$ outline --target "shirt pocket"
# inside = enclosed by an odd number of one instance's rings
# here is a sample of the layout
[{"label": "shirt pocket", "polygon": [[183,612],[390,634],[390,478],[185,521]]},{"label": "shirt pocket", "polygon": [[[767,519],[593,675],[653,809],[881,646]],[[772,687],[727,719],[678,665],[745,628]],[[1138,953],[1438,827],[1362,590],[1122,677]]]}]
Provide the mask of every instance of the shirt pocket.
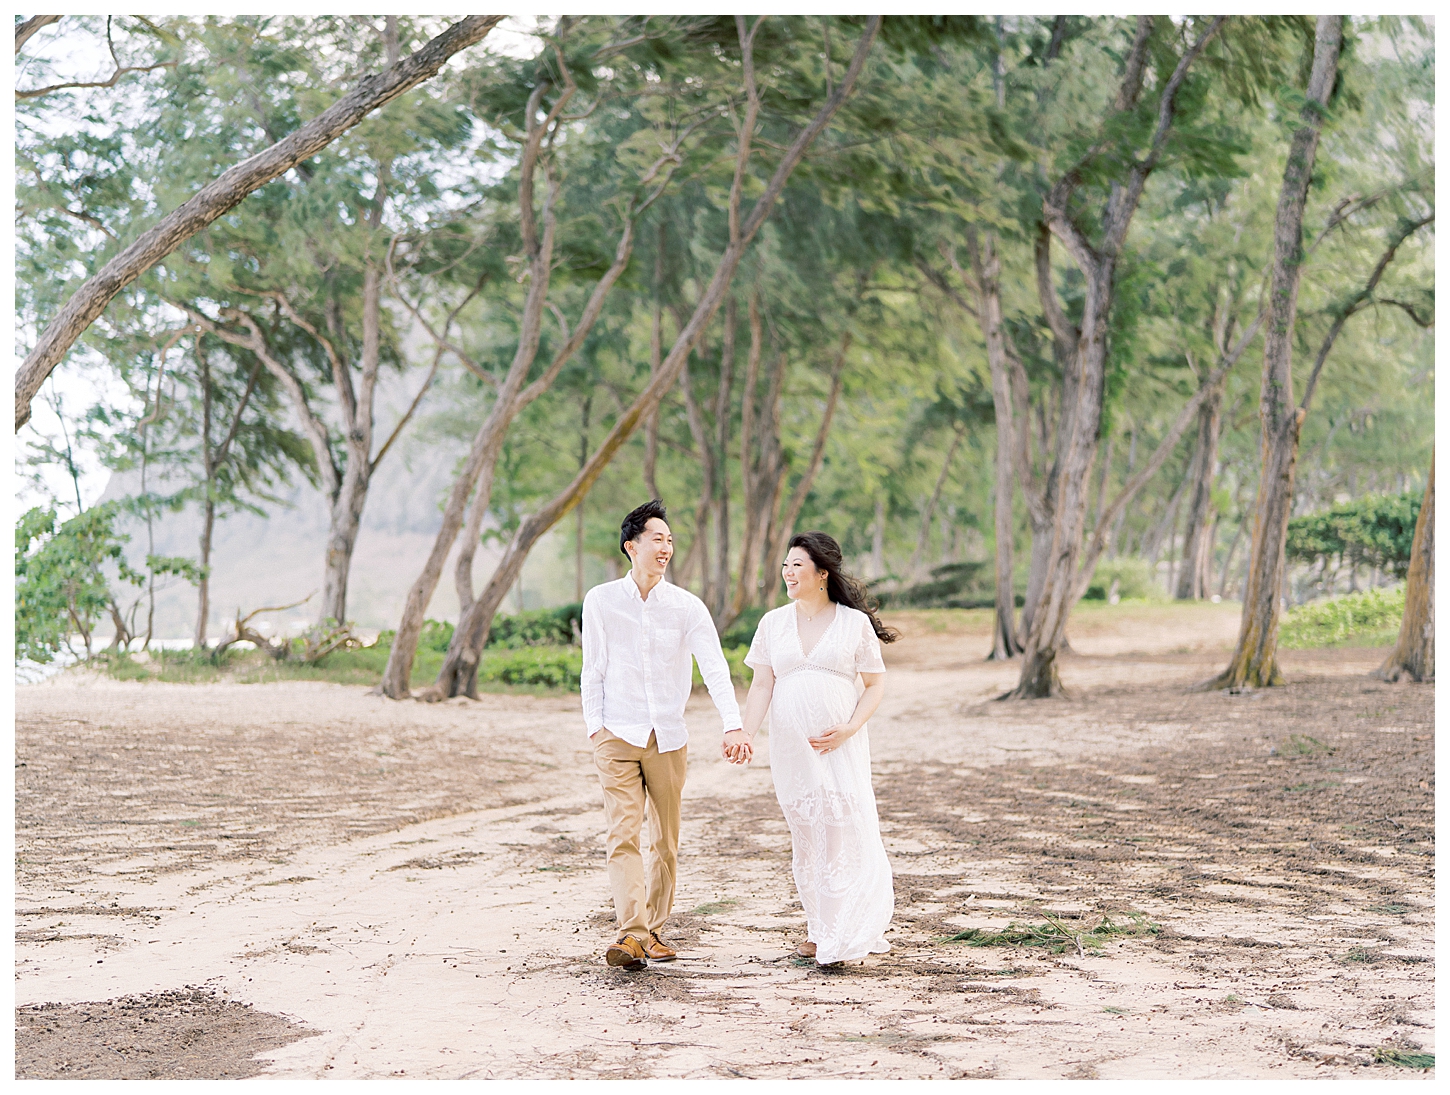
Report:
[{"label": "shirt pocket", "polygon": [[653,645],[657,654],[663,657],[670,657],[682,647],[684,631],[679,628],[658,628],[653,631]]}]

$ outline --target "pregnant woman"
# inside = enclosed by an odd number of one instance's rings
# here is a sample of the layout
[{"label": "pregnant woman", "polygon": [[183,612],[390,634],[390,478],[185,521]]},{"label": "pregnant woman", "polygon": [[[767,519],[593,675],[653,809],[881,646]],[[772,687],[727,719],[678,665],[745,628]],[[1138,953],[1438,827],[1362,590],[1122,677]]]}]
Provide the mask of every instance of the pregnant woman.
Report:
[{"label": "pregnant woman", "polygon": [[[884,698],[885,672],[879,645],[899,637],[873,614],[862,585],[843,571],[840,545],[821,531],[794,535],[781,571],[791,603],[767,613],[760,622],[745,663],[755,670],[743,718],[743,742],[726,743],[748,758],[753,737],[771,711],[770,763],[777,796],[792,835],[794,876],[807,919],[808,934],[797,953],[827,965],[891,949],[884,936],[894,909],[892,874],[881,838],[871,776],[867,721]],[[866,688],[858,695],[856,681],[859,674]]]}]

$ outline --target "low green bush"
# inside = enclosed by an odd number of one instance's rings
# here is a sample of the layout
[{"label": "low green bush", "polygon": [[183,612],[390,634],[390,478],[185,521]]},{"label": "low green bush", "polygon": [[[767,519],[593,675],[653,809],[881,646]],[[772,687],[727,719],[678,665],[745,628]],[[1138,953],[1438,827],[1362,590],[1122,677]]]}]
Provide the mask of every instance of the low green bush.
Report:
[{"label": "low green bush", "polygon": [[1395,586],[1314,601],[1291,610],[1281,621],[1279,643],[1286,648],[1301,649],[1324,647],[1347,643],[1365,646],[1385,645],[1394,641],[1404,612],[1405,594],[1403,586]]},{"label": "low green bush", "polygon": [[582,668],[582,652],[579,647],[554,645],[485,651],[479,663],[479,678],[481,682],[492,681],[513,685],[530,685],[578,692]]},{"label": "low green bush", "polygon": [[582,625],[582,603],[574,603],[557,608],[532,610],[512,615],[499,615],[494,618],[486,646],[513,649],[533,646],[574,644],[578,642],[579,629]]},{"label": "low green bush", "polygon": [[1123,600],[1168,600],[1164,584],[1146,560],[1132,557],[1119,557],[1112,559],[1103,559],[1097,563],[1092,580],[1084,596],[1084,600],[1108,600],[1115,580],[1117,584],[1116,594]]},{"label": "low green bush", "polygon": [[1286,556],[1291,561],[1316,563],[1323,559],[1336,557],[1345,562],[1382,568],[1401,578],[1407,573],[1412,550],[1414,531],[1422,501],[1421,494],[1410,492],[1399,495],[1372,495],[1338,505],[1324,512],[1292,518],[1287,527]]}]

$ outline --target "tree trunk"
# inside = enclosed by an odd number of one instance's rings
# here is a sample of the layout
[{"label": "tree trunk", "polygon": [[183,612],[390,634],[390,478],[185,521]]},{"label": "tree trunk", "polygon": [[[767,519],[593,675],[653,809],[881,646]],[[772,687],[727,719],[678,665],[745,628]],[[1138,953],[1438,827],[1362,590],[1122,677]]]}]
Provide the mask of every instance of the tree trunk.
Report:
[{"label": "tree trunk", "polygon": [[767,580],[764,569],[768,564],[767,553],[777,534],[779,505],[787,469],[780,439],[780,408],[784,378],[787,367],[785,353],[776,354],[767,394],[760,432],[759,459],[754,490],[755,512],[747,516],[754,530],[750,547],[751,562],[748,576],[743,573],[740,588],[744,593],[746,607],[761,607],[767,598],[767,590],[774,587]]},{"label": "tree trunk", "polygon": [[735,588],[723,626],[727,626],[747,607],[757,604],[761,594],[760,567],[771,530],[771,520],[776,511],[784,469],[779,436],[779,404],[786,365],[783,352],[775,355],[763,407],[757,407],[756,395],[763,344],[763,331],[756,292],[752,293],[749,314],[751,342],[742,401],[742,421],[740,443],[741,477],[744,514],[740,567]]},{"label": "tree trunk", "polygon": [[[364,271],[362,309],[363,331],[360,380],[355,398],[348,378],[340,375],[337,385],[343,398],[344,426],[348,458],[331,510],[325,558],[323,594],[319,609],[319,625],[326,627],[329,620],[340,626],[347,624],[347,589],[353,555],[374,468],[372,456],[376,381],[381,361],[381,275],[375,264],[368,262]],[[380,181],[377,208],[381,209],[382,185]]]},{"label": "tree trunk", "polygon": [[[210,361],[198,332],[196,347],[203,397],[203,419],[200,442],[204,478],[203,527],[199,544],[198,612],[193,647],[201,651],[206,648],[209,613],[209,580],[217,497],[216,484],[218,469],[225,463],[260,375],[260,361],[251,370],[246,387],[239,400],[227,432],[220,444],[213,446],[211,439],[214,400]],[[113,610],[113,618],[119,621],[119,613]]]},{"label": "tree trunk", "polygon": [[198,609],[193,643],[196,650],[205,650],[209,609],[209,568],[215,512],[216,463],[211,443],[212,427],[213,392],[209,359],[202,344],[202,334],[196,336],[198,369],[202,392],[202,426],[199,438],[204,479],[203,526],[199,543]]},{"label": "tree trunk", "polygon": [[194,638],[194,650],[206,650],[209,610],[209,571],[215,514],[215,502],[208,496],[203,507],[203,529],[200,537],[199,554],[198,607]]},{"label": "tree trunk", "polygon": [[811,456],[786,505],[778,520],[774,520],[775,534],[770,538],[768,553],[771,559],[782,559],[787,551],[786,545],[793,533],[801,511],[822,465],[830,429],[843,387],[845,360],[853,338],[849,330],[843,337],[831,370],[831,386],[814,441]]},{"label": "tree trunk", "polygon": [[351,564],[370,483],[370,471],[365,460],[349,460],[340,494],[333,503],[330,512],[329,528],[325,557],[323,592],[318,621],[324,626],[331,620],[340,626],[347,623],[347,595]]},{"label": "tree trunk", "polygon": [[[678,554],[670,569],[670,581],[687,588],[694,577],[697,566],[700,572],[699,595],[708,607],[713,601],[714,570],[712,565],[709,529],[713,509],[716,503],[717,455],[713,440],[714,426],[706,411],[713,408],[713,399],[701,404],[695,390],[695,378],[691,370],[690,355],[687,355],[678,383],[685,404],[687,424],[698,455],[702,481],[690,528],[689,546],[682,559]],[[678,332],[689,320],[688,310],[676,300],[669,305]],[[657,354],[651,369],[651,376],[659,367]],[[702,347],[696,347],[693,356],[703,358]]]},{"label": "tree trunk", "polygon": [[[712,436],[695,393],[688,356],[678,380],[686,406],[687,423],[699,452],[702,481],[699,498],[694,513],[690,545],[672,580],[681,585],[688,585],[698,562],[701,574],[701,598],[707,605],[712,601],[714,572],[711,564],[709,537],[707,533],[711,510],[715,502],[716,462]],[[680,327],[687,317],[678,316]]]},{"label": "tree trunk", "polygon": [[909,582],[919,582],[923,576],[923,564],[928,544],[932,520],[950,470],[954,458],[966,431],[965,423],[955,429],[932,493],[923,506],[920,521],[917,542],[909,568]]},{"label": "tree trunk", "polygon": [[[996,430],[994,519],[995,569],[995,609],[993,647],[988,660],[1012,659],[1023,650],[1015,626],[1015,600],[1013,588],[1015,523],[1013,519],[1014,471],[1016,445],[1013,397],[1000,294],[1000,263],[995,232],[985,232],[979,248],[974,233],[969,231],[967,239],[977,289],[979,322],[984,337],[990,369]],[[1027,431],[1031,427],[1025,420],[1020,428]]]},{"label": "tree trunk", "polygon": [[[473,595],[472,561],[491,496],[493,474],[509,428],[517,414],[550,388],[562,367],[573,357],[599,317],[605,300],[632,257],[636,221],[669,183],[670,173],[648,196],[638,197],[626,212],[613,263],[595,285],[574,330],[541,376],[523,387],[538,351],[543,310],[548,292],[555,225],[553,206],[558,190],[551,180],[544,205],[543,234],[537,232],[533,199],[534,176],[545,138],[575,89],[571,79],[543,121],[535,121],[547,83],[538,84],[524,111],[531,129],[520,166],[520,220],[531,270],[515,356],[497,391],[492,408],[476,434],[465,465],[451,489],[439,531],[423,569],[409,591],[378,692],[396,700],[411,696],[411,674],[427,606],[438,584],[447,555],[459,533],[471,493],[474,501],[454,578],[460,594],[460,624],[449,650],[467,638],[460,636],[463,622],[479,605]],[[660,166],[674,158],[670,149],[642,178],[651,185]],[[490,620],[504,594],[498,593],[488,611]]]},{"label": "tree trunk", "polygon": [[1294,404],[1292,385],[1292,351],[1303,250],[1302,228],[1305,203],[1315,161],[1325,106],[1334,86],[1342,43],[1343,16],[1318,16],[1312,68],[1300,125],[1291,140],[1275,222],[1275,244],[1260,400],[1261,438],[1261,471],[1239,636],[1227,669],[1200,687],[1208,689],[1226,688],[1233,691],[1282,684],[1276,656],[1285,567],[1285,541],[1291,508],[1300,434],[1305,409]]},{"label": "tree trunk", "polygon": [[[651,378],[660,368],[662,346],[662,292],[664,247],[666,242],[666,223],[662,220],[658,226],[654,273],[649,365]],[[646,427],[646,438],[643,474],[646,491],[650,499],[661,498],[656,479],[658,444],[659,411],[658,406],[649,416]]]},{"label": "tree trunk", "polygon": [[[1121,534],[1126,515],[1126,506],[1119,513],[1113,525],[1106,553],[1109,558],[1117,558],[1120,548]],[[1129,448],[1125,473],[1125,477],[1131,479],[1133,475],[1136,463],[1136,456],[1139,430],[1137,426],[1132,426],[1129,432]]]},{"label": "tree trunk", "polygon": [[[576,602],[582,602],[584,595],[584,564],[585,518],[582,499],[576,510],[575,564],[576,573],[575,578]],[[592,399],[586,396],[582,407],[579,456],[579,466],[581,470],[588,458],[588,437]]]},{"label": "tree trunk", "polygon": [[477,666],[492,618],[509,584],[521,569],[533,545],[580,501],[620,448],[677,382],[687,354],[692,350],[723,301],[746,249],[771,211],[787,181],[814,139],[824,130],[856,84],[880,27],[881,16],[869,16],[850,66],[821,109],[786,150],[760,196],[742,221],[740,203],[760,102],[755,86],[752,41],[743,16],[735,17],[742,46],[742,68],[748,101],[729,201],[729,241],[686,326],[678,334],[658,373],[615,423],[610,432],[571,483],[521,523],[483,593],[461,619],[437,680],[420,698],[437,701],[457,694],[477,695]]},{"label": "tree trunk", "polygon": [[876,500],[872,530],[872,537],[869,564],[869,577],[873,580],[879,580],[885,577],[886,571],[884,555],[885,514],[884,501],[879,496]]},{"label": "tree trunk", "polygon": [[1221,599],[1227,596],[1228,583],[1234,558],[1242,536],[1247,519],[1247,514],[1242,513],[1236,528],[1234,538],[1230,543],[1221,574],[1218,593]]},{"label": "tree trunk", "polygon": [[725,302],[719,385],[713,407],[716,427],[717,474],[715,479],[716,495],[713,516],[713,531],[715,543],[713,597],[710,607],[717,628],[721,628],[728,608],[729,589],[730,523],[730,490],[728,468],[731,396],[735,353],[735,332],[737,321],[735,298],[731,295]]},{"label": "tree trunk", "polygon": [[[1068,212],[1068,204],[1080,184],[1086,164],[1079,165],[1054,184],[1044,202],[1044,217],[1053,233],[1062,240],[1084,276],[1083,321],[1068,376],[1059,423],[1054,469],[1056,484],[1052,537],[1041,596],[1025,643],[1024,660],[1018,687],[1011,695],[1017,698],[1041,698],[1062,692],[1056,661],[1065,636],[1068,615],[1077,597],[1079,577],[1077,564],[1083,541],[1089,479],[1097,449],[1102,414],[1108,334],[1118,259],[1148,179],[1159,161],[1171,127],[1177,94],[1190,66],[1225,21],[1219,16],[1182,56],[1159,97],[1158,123],[1146,153],[1132,161],[1124,179],[1112,187],[1103,214],[1103,239],[1094,247]],[[1142,16],[1139,21],[1115,107],[1119,111],[1135,108],[1141,91],[1152,17]]]},{"label": "tree trunk", "polygon": [[1205,398],[1199,409],[1199,427],[1194,466],[1194,480],[1186,524],[1182,566],[1178,578],[1175,595],[1178,600],[1199,600],[1208,598],[1212,579],[1213,535],[1216,524],[1212,500],[1214,476],[1218,460],[1218,446],[1221,430],[1223,393],[1221,387]]},{"label": "tree trunk", "polygon": [[16,430],[28,422],[31,401],[44,381],[80,335],[96,320],[115,296],[191,236],[207,227],[259,188],[314,155],[369,114],[434,76],[453,55],[483,39],[504,15],[468,16],[446,29],[419,50],[378,74],[363,79],[354,90],[286,138],[227,170],[149,230],[83,284],[52,319],[16,374]]},{"label": "tree trunk", "polygon": [[1396,682],[1408,679],[1417,682],[1433,681],[1435,676],[1434,661],[1434,467],[1433,456],[1428,483],[1416,525],[1407,580],[1405,609],[1396,647],[1375,674],[1385,681]]}]

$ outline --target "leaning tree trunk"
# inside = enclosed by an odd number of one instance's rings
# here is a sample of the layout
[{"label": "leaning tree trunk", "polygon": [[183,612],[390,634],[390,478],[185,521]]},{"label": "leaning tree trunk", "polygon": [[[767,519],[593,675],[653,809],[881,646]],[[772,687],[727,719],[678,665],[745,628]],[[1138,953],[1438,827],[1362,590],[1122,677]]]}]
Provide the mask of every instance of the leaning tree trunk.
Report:
[{"label": "leaning tree trunk", "polygon": [[203,508],[203,527],[199,544],[199,579],[197,584],[198,596],[198,605],[194,639],[194,649],[202,650],[206,649],[209,612],[209,573],[215,515],[215,501],[208,496]]},{"label": "leaning tree trunk", "polygon": [[1433,681],[1435,677],[1434,660],[1434,466],[1432,461],[1428,484],[1416,525],[1406,588],[1405,609],[1396,647],[1375,675],[1387,681],[1396,682],[1408,679],[1416,682]]},{"label": "leaning tree trunk", "polygon": [[680,332],[658,371],[634,402],[618,417],[612,429],[571,483],[521,523],[482,594],[461,618],[436,682],[418,698],[435,701],[461,694],[477,696],[477,667],[493,616],[537,540],[578,504],[618,451],[676,383],[685,360],[720,307],[744,253],[773,208],[789,178],[816,137],[824,130],[857,83],[880,27],[881,16],[869,16],[849,67],[822,107],[788,147],[748,215],[742,218],[740,207],[751,144],[761,105],[755,84],[752,47],[753,32],[747,33],[744,16],[735,17],[742,46],[742,69],[748,98],[729,201],[729,240],[711,278],[701,294],[691,318]]},{"label": "leaning tree trunk", "polygon": [[1275,244],[1261,392],[1261,470],[1239,636],[1227,669],[1200,687],[1238,689],[1282,684],[1276,656],[1283,587],[1287,525],[1290,515],[1300,435],[1305,409],[1294,404],[1292,388],[1292,352],[1303,251],[1302,228],[1307,191],[1311,180],[1326,105],[1334,85],[1342,42],[1343,16],[1319,16],[1316,28],[1313,64],[1301,124],[1292,137],[1275,222]]},{"label": "leaning tree trunk", "polygon": [[364,78],[355,89],[308,123],[280,141],[227,170],[154,226],[83,284],[52,319],[16,374],[16,430],[29,420],[31,401],[45,380],[80,335],[96,320],[115,296],[181,244],[228,212],[254,191],[313,156],[368,115],[435,75],[453,55],[483,39],[505,15],[468,16],[447,28],[419,50],[378,74]]},{"label": "leaning tree trunk", "polygon": [[[1065,383],[1055,463],[1056,492],[1051,542],[1042,594],[1025,643],[1024,660],[1014,698],[1042,698],[1062,693],[1056,661],[1065,641],[1068,615],[1077,598],[1078,567],[1087,513],[1089,479],[1098,444],[1102,417],[1108,330],[1114,292],[1117,263],[1149,177],[1160,161],[1173,121],[1177,94],[1191,65],[1225,21],[1218,16],[1184,53],[1159,96],[1157,125],[1145,155],[1132,161],[1123,179],[1112,188],[1103,213],[1103,240],[1095,246],[1082,232],[1067,207],[1081,183],[1088,163],[1081,163],[1054,184],[1044,202],[1044,216],[1054,235],[1061,238],[1085,278],[1081,331],[1069,373],[1074,382],[1070,390]],[[1140,96],[1152,25],[1152,17],[1140,17],[1115,107],[1118,112],[1134,108]],[[1112,146],[1105,144],[1087,153],[1090,161]]]},{"label": "leaning tree trunk", "polygon": [[[441,526],[421,573],[410,588],[377,692],[397,700],[411,696],[411,674],[428,607],[440,579],[446,558],[464,525],[465,509],[469,517],[454,576],[460,599],[460,624],[474,609],[472,566],[484,516],[489,505],[497,461],[512,422],[522,410],[550,388],[563,366],[576,353],[601,313],[607,297],[632,258],[636,220],[662,192],[671,175],[646,196],[638,197],[626,211],[613,262],[595,284],[574,329],[541,375],[524,387],[540,345],[542,316],[549,290],[555,228],[554,204],[558,185],[550,178],[543,207],[542,232],[538,231],[534,203],[534,177],[547,135],[576,88],[565,70],[565,85],[549,113],[540,121],[537,116],[547,83],[537,85],[524,110],[529,129],[520,168],[519,212],[530,272],[515,355],[495,395],[493,406],[474,437],[465,465],[450,490]],[[656,170],[671,159],[667,153],[641,180],[648,185],[655,181]],[[456,629],[453,644],[460,642]]]},{"label": "leaning tree trunk", "polygon": [[1206,397],[1199,409],[1199,431],[1195,458],[1193,494],[1190,501],[1181,566],[1175,595],[1178,600],[1200,600],[1208,597],[1212,578],[1213,544],[1215,527],[1212,496],[1222,418],[1223,388],[1217,388]]}]

